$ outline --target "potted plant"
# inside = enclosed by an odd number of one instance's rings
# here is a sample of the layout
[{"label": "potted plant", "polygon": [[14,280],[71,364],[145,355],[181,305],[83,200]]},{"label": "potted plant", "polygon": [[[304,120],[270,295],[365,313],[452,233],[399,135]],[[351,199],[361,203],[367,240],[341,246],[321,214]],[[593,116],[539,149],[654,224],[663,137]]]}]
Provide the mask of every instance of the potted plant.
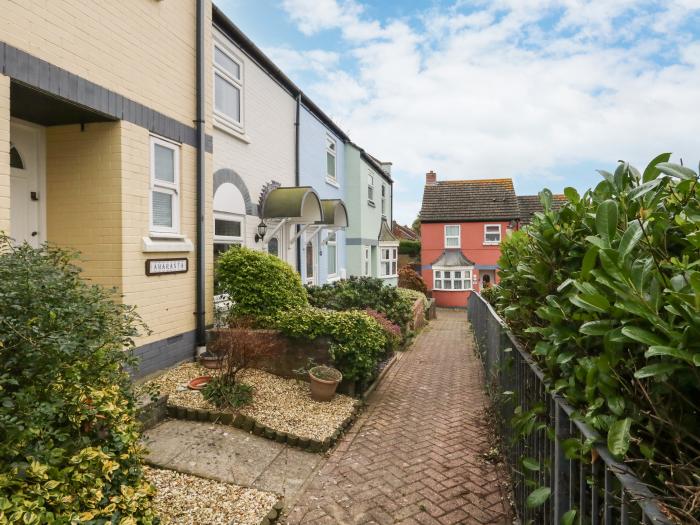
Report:
[{"label": "potted plant", "polygon": [[309,369],[310,389],[312,399],[316,401],[327,402],[332,400],[335,394],[338,385],[342,379],[342,375],[340,371],[332,367],[324,365],[318,365]]},{"label": "potted plant", "polygon": [[201,366],[208,369],[218,369],[222,368],[223,364],[223,357],[214,353],[206,351],[198,356],[198,361]]}]

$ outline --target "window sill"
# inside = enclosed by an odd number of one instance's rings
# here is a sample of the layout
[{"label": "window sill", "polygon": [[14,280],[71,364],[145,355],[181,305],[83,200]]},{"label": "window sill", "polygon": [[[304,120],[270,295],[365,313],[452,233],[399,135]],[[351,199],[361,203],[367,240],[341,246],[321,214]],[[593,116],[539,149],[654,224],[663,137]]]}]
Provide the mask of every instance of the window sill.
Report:
[{"label": "window sill", "polygon": [[237,139],[246,144],[250,144],[251,140],[249,136],[242,130],[232,126],[225,121],[219,117],[215,115],[213,124],[214,128],[219,130]]},{"label": "window sill", "polygon": [[143,237],[142,242],[142,252],[147,253],[162,253],[166,252],[173,253],[188,253],[193,251],[193,245],[191,241],[183,236],[180,238],[165,238],[160,234],[149,237]]},{"label": "window sill", "polygon": [[397,278],[398,276],[398,274],[394,274],[396,275],[383,275],[379,276],[379,278],[384,279],[388,279]]},{"label": "window sill", "polygon": [[496,246],[500,245],[500,241],[485,241],[484,243],[483,241],[483,246]]},{"label": "window sill", "polygon": [[373,200],[368,200],[368,205],[371,207],[375,208],[376,206],[376,205]]},{"label": "window sill", "polygon": [[337,189],[341,188],[340,187],[339,182],[338,184],[337,180],[327,176],[325,180],[326,183],[331,186]]},{"label": "window sill", "polygon": [[432,291],[435,292],[469,292],[473,291],[473,287],[472,289],[441,289],[433,288]]}]

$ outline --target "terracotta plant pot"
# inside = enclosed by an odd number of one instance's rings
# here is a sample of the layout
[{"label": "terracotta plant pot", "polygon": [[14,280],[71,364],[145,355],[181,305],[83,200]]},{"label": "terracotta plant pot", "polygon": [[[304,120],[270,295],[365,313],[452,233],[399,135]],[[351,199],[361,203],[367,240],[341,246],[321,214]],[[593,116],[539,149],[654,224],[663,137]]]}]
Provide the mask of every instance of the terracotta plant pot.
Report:
[{"label": "terracotta plant pot", "polygon": [[187,385],[189,389],[194,390],[201,390],[211,381],[212,377],[210,376],[201,376],[191,380]]},{"label": "terracotta plant pot", "polygon": [[321,402],[328,402],[332,400],[335,394],[338,385],[342,379],[342,374],[336,369],[322,365],[314,367],[309,370],[310,388],[311,396],[313,400]]},{"label": "terracotta plant pot", "polygon": [[210,369],[220,369],[223,365],[223,361],[222,357],[216,355],[209,352],[205,352],[199,356],[198,359],[199,364],[205,368]]}]

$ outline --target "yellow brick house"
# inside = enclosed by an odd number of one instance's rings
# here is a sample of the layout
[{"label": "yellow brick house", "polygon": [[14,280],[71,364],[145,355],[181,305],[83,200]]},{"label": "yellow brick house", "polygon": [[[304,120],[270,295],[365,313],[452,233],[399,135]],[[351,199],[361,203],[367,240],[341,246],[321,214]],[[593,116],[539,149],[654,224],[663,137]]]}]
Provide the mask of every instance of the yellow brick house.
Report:
[{"label": "yellow brick house", "polygon": [[211,106],[211,54],[211,0],[133,0],[129,2],[66,0],[5,0],[0,18],[0,229],[15,239],[36,245],[47,242],[81,251],[83,273],[91,281],[118,289],[119,300],[135,305],[152,332],[137,341],[137,354],[141,357],[140,376],[193,356],[195,346],[204,344],[204,327],[211,321],[212,299],[212,215]]}]

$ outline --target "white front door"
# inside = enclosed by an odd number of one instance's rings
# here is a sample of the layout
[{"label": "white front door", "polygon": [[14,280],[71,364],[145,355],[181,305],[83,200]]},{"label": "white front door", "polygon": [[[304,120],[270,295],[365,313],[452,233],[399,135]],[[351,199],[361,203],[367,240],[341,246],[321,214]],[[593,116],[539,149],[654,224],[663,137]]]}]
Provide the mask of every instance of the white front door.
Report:
[{"label": "white front door", "polygon": [[11,146],[10,159],[11,168],[10,201],[10,236],[18,243],[26,242],[35,247],[45,240],[45,179],[44,175],[45,163],[45,136],[43,128],[28,123],[12,120],[10,131]]},{"label": "white front door", "polygon": [[308,238],[305,247],[305,258],[306,280],[306,284],[311,285],[317,285],[317,267],[316,244],[316,235]]}]

